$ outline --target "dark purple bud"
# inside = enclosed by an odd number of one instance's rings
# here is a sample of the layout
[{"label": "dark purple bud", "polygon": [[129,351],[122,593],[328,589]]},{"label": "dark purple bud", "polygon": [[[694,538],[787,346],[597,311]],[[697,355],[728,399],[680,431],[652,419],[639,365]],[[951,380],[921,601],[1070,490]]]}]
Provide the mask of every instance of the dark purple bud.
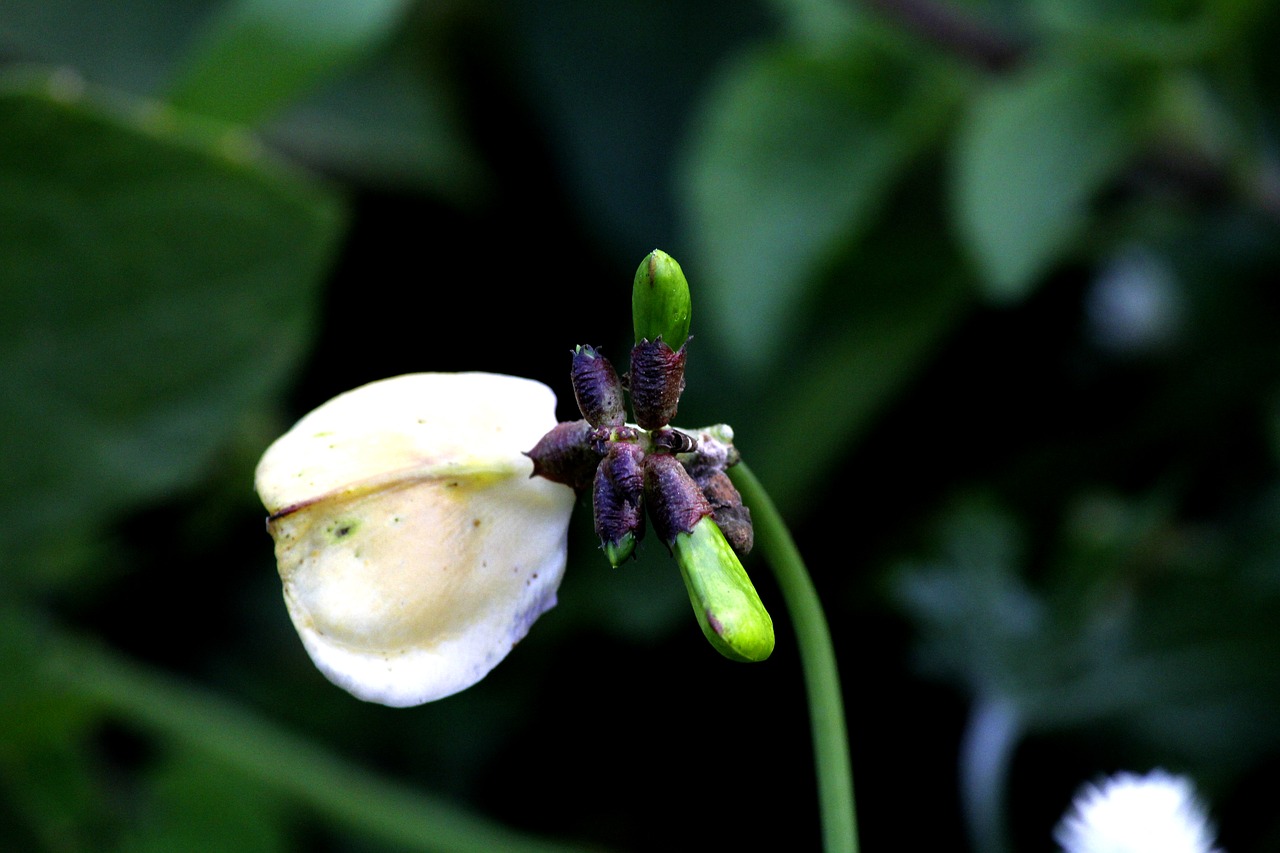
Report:
[{"label": "dark purple bud", "polygon": [[595,518],[595,530],[612,565],[616,568],[631,555],[636,544],[644,535],[644,509],[643,505],[644,483],[642,464],[644,457],[642,449],[635,444],[615,442],[610,444],[607,454],[596,470],[593,488],[593,503]]},{"label": "dark purple bud", "polygon": [[651,439],[654,445],[673,454],[687,453],[696,450],[698,444],[696,439],[689,435],[678,430],[667,427],[651,432]]},{"label": "dark purple bud", "polygon": [[622,384],[613,366],[605,357],[589,346],[579,346],[574,350],[571,371],[571,379],[574,392],[579,408],[585,419],[594,427],[616,427],[625,423],[625,408]]},{"label": "dark purple bud", "polygon": [[687,344],[676,353],[666,342],[643,340],[633,348],[631,356],[630,383],[632,405],[637,423],[644,429],[653,430],[667,425],[676,415],[678,402],[685,385],[684,376]]},{"label": "dark purple bud", "polygon": [[585,420],[559,423],[538,441],[533,449],[525,453],[533,462],[533,476],[538,476],[578,489],[583,489],[592,484],[595,471],[604,455],[599,449],[592,426]]},{"label": "dark purple bud", "polygon": [[701,518],[712,514],[712,508],[691,476],[675,457],[667,454],[651,454],[644,459],[644,489],[645,499],[655,531],[669,549],[679,533],[689,533]]},{"label": "dark purple bud", "polygon": [[745,557],[753,547],[753,528],[749,509],[742,502],[740,494],[724,471],[717,468],[695,468],[692,475],[712,509],[714,519],[732,548],[739,557]]}]

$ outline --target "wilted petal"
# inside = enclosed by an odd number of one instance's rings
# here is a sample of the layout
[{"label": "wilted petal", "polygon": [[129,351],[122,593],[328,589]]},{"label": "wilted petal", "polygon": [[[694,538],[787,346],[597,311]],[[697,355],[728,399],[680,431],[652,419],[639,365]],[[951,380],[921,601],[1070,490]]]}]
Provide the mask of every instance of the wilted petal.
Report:
[{"label": "wilted petal", "polygon": [[269,448],[257,468],[256,488],[268,511],[286,603],[295,626],[315,664],[327,677],[360,698],[398,707],[419,704],[453,694],[478,681],[503,659],[538,616],[553,606],[564,568],[573,489],[531,476],[533,463],[524,455],[555,423],[555,395],[540,382],[494,374],[411,374],[373,383],[338,396],[309,414]]}]

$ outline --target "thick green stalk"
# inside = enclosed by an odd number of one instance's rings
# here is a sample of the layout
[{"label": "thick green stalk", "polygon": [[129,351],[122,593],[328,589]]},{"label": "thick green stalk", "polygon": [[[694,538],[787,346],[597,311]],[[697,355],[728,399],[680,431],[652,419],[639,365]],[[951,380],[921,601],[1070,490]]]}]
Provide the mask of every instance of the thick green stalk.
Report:
[{"label": "thick green stalk", "polygon": [[827,622],[819,599],[804,563],[784,522],[764,488],[744,463],[729,468],[730,475],[752,513],[756,547],[762,551],[775,575],[795,629],[808,697],[825,850],[829,853],[857,853],[858,846],[852,774],[840,681]]}]

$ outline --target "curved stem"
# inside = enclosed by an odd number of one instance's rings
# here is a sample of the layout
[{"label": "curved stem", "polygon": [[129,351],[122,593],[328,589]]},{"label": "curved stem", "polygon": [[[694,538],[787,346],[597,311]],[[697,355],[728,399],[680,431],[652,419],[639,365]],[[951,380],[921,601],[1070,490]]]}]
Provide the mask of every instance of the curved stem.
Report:
[{"label": "curved stem", "polygon": [[784,522],[764,488],[745,464],[739,463],[728,471],[751,511],[757,547],[763,552],[775,575],[795,629],[808,697],[825,850],[829,853],[856,853],[858,846],[852,774],[839,676],[827,622],[819,599],[804,563]]},{"label": "curved stem", "polygon": [[1010,765],[1021,731],[1021,721],[1013,701],[997,696],[980,696],[971,714],[961,746],[961,796],[974,849],[999,853],[1007,853],[1011,850],[1004,813],[1005,787]]}]

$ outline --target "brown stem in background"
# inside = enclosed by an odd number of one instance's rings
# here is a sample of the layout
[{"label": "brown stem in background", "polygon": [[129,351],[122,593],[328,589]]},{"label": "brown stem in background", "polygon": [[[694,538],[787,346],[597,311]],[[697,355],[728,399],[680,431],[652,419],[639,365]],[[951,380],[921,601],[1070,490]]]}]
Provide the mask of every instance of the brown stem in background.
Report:
[{"label": "brown stem in background", "polygon": [[989,71],[999,73],[1009,71],[1023,59],[1024,47],[1005,34],[986,24],[970,17],[950,5],[932,0],[864,0],[864,5],[878,12],[893,23],[951,54],[968,60]]},{"label": "brown stem in background", "polygon": [[[864,6],[878,13],[893,24],[953,56],[966,60],[993,74],[1007,74],[1016,69],[1026,58],[1028,47],[1011,36],[942,0],[863,0]],[[1275,223],[1280,223],[1280,170],[1256,170],[1249,179],[1232,174],[1229,164],[1205,155],[1165,150],[1155,152],[1140,165],[1140,173],[1159,175],[1182,191],[1198,197],[1232,197]]]}]

